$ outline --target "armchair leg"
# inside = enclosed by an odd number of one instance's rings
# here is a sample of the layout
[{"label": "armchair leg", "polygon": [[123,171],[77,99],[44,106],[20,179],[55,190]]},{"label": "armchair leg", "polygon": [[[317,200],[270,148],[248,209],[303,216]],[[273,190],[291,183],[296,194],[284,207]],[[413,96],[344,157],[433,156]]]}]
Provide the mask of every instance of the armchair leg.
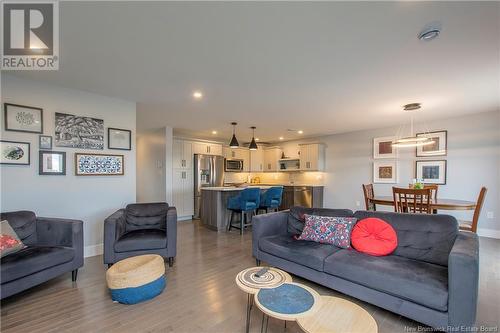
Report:
[{"label": "armchair leg", "polygon": [[78,269],[74,270],[72,272],[72,280],[74,283],[77,279],[78,271]]},{"label": "armchair leg", "polygon": [[114,264],[111,263],[107,264],[108,268],[108,269],[112,267],[111,266]]},{"label": "armchair leg", "polygon": [[259,266],[261,265],[261,260],[257,259],[256,260],[256,265]]},{"label": "armchair leg", "polygon": [[174,263],[174,257],[168,257],[168,263],[169,267],[172,267]]}]

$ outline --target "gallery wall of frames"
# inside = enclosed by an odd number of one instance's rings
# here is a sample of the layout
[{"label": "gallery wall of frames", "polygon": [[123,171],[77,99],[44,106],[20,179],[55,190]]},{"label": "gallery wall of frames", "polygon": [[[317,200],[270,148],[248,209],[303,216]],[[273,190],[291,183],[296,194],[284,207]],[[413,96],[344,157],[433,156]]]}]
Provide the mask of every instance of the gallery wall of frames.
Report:
[{"label": "gallery wall of frames", "polygon": [[[39,107],[30,105],[19,104],[3,103],[4,121],[4,128],[6,132],[23,132],[27,135],[38,135],[38,147],[34,147],[28,142],[0,139],[0,164],[13,165],[31,165],[31,149],[38,149],[39,165],[38,175],[56,175],[63,176],[67,174],[67,158],[74,158],[74,176],[120,176],[125,174],[125,159],[123,154],[98,153],[104,149],[106,141],[108,150],[127,151],[132,150],[132,131],[128,129],[107,127],[103,120],[82,115],[78,115],[56,112],[54,119],[54,133],[44,132],[44,122],[43,109]],[[59,147],[75,149],[74,154],[56,150]]]}]

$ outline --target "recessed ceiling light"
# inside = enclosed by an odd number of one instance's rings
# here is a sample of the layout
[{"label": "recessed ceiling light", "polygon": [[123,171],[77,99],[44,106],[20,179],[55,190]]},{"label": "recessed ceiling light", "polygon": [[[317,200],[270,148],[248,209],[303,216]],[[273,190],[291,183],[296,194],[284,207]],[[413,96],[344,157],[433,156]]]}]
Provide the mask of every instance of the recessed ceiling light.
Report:
[{"label": "recessed ceiling light", "polygon": [[214,135],[218,134],[217,133],[217,131],[213,130],[212,133]]},{"label": "recessed ceiling light", "polygon": [[203,96],[202,92],[200,91],[194,91],[192,95],[193,97],[193,98],[197,99],[201,99]]},{"label": "recessed ceiling light", "polygon": [[303,130],[299,130],[298,133],[299,134],[303,134]]},{"label": "recessed ceiling light", "polygon": [[429,41],[434,39],[439,36],[440,32],[440,30],[435,28],[431,28],[433,29],[428,29],[423,31],[419,34],[418,38],[423,41]]},{"label": "recessed ceiling light", "polygon": [[279,136],[279,140],[284,140],[284,137],[281,136],[280,138]]}]

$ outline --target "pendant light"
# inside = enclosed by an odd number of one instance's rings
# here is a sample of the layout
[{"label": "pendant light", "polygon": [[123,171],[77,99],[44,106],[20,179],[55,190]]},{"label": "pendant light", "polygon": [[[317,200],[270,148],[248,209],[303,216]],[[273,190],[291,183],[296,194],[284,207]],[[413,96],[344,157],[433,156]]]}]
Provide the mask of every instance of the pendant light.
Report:
[{"label": "pendant light", "polygon": [[[397,148],[416,147],[428,145],[435,143],[428,134],[426,134],[430,131],[426,131],[423,136],[418,136],[414,135],[414,114],[412,113],[410,117],[410,131],[409,136],[401,137],[400,135],[404,130],[404,126],[398,131],[397,136],[398,139],[393,142],[392,146]],[[411,103],[403,106],[403,110],[413,112],[421,108],[421,103]]]},{"label": "pendant light", "polygon": [[258,148],[258,147],[255,140],[255,130],[256,128],[257,127],[254,126],[250,127],[252,130],[252,138],[251,142],[249,146],[249,150],[257,150]]},{"label": "pendant light", "polygon": [[237,124],[236,122],[232,122],[231,124],[233,127],[233,133],[232,138],[229,145],[231,149],[232,148],[238,148],[239,146],[238,140],[236,139],[235,132],[235,128]]}]

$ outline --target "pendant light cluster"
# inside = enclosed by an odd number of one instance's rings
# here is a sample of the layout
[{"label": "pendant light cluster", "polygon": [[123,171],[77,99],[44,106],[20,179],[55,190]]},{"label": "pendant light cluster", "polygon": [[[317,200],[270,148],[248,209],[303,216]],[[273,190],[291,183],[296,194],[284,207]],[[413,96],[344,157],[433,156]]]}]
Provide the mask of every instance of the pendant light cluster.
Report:
[{"label": "pendant light cluster", "polygon": [[[400,128],[396,136],[398,138],[392,144],[392,146],[397,148],[416,147],[428,145],[435,143],[429,135],[416,136],[414,133],[414,114],[412,113],[410,117],[410,129],[409,136],[402,137],[401,135],[404,130],[404,126]],[[403,111],[409,111],[414,112],[422,107],[420,103],[411,103],[403,106]],[[424,132],[429,134],[429,131]]]},{"label": "pendant light cluster", "polygon": [[[239,143],[236,137],[235,132],[236,127],[237,123],[236,122],[232,122],[231,124],[233,127],[233,134],[229,145],[231,149],[232,148],[237,148],[239,147]],[[249,150],[257,150],[258,148],[255,138],[255,131],[256,127],[254,126],[250,127],[252,130],[252,139],[249,145]]]}]

